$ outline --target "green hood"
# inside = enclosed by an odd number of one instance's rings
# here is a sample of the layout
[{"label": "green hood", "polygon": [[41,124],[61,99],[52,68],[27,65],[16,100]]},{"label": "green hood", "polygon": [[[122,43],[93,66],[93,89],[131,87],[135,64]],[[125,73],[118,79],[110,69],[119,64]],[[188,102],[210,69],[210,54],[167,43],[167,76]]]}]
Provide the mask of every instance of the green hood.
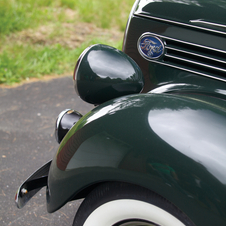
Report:
[{"label": "green hood", "polygon": [[177,21],[181,23],[184,23],[203,27],[208,28],[213,28],[213,29],[226,32],[226,0],[139,0],[135,14],[141,14],[149,16],[173,21]]}]

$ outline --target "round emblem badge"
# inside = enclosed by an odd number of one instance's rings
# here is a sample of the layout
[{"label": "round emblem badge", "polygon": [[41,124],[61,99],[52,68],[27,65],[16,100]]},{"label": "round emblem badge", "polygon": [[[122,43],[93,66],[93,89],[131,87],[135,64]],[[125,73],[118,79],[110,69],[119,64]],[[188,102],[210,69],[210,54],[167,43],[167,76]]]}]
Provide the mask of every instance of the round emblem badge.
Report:
[{"label": "round emblem badge", "polygon": [[152,60],[152,59],[156,59],[162,56],[164,52],[164,45],[161,40],[157,37],[153,36],[149,34],[144,34],[139,38],[138,43],[138,49],[140,53],[144,58]]}]

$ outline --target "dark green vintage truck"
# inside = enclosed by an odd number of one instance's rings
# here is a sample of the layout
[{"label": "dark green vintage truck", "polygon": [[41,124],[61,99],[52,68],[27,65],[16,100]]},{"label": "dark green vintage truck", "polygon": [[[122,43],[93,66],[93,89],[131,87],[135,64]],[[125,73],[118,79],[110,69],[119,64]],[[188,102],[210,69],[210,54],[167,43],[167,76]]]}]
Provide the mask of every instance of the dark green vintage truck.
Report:
[{"label": "dark green vintage truck", "polygon": [[28,178],[19,188],[15,197],[18,208],[22,208],[31,197],[43,186],[47,186],[47,210],[51,213],[57,210],[70,201],[85,198],[74,218],[73,226],[220,226],[226,226],[226,0],[137,0],[131,11],[124,36],[123,51],[101,44],[90,46],[81,55],[76,65],[73,78],[76,91],[83,100],[95,105],[94,109],[83,116],[76,111],[67,109],[58,116],[56,123],[56,138],[60,145],[58,150],[52,161],[47,163]]}]

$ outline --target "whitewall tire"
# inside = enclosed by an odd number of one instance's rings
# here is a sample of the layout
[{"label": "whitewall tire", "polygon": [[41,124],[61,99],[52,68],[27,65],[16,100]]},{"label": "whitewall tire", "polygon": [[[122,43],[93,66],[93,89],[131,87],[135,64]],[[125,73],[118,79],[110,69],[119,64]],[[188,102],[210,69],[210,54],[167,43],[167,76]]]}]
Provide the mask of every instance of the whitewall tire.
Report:
[{"label": "whitewall tire", "polygon": [[81,205],[74,219],[73,226],[194,226],[194,224],[187,218],[188,217],[166,200],[156,194],[138,186],[122,183],[108,183],[100,186],[90,193],[83,203]]}]

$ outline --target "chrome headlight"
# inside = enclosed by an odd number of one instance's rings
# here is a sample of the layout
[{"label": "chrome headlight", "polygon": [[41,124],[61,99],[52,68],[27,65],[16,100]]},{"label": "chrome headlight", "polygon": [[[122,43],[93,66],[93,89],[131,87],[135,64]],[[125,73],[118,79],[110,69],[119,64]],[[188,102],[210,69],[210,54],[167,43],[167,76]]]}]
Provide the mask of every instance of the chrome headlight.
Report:
[{"label": "chrome headlight", "polygon": [[62,111],[57,118],[55,126],[55,137],[58,143],[60,143],[63,139],[64,137],[67,133],[72,127],[75,123],[77,123],[82,116],[80,113],[70,109],[65,109],[67,110]]}]

